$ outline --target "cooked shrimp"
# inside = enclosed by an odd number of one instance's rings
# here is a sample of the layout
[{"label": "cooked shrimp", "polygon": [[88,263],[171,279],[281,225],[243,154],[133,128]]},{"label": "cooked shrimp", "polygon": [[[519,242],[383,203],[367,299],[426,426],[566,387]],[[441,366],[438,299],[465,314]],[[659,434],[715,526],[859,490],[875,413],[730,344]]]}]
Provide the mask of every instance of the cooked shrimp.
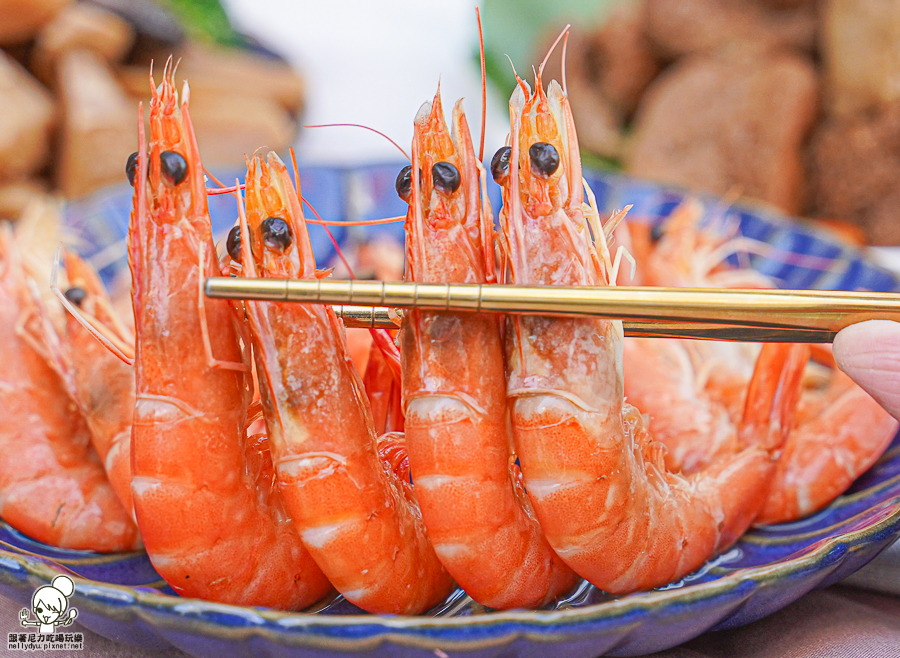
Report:
[{"label": "cooked shrimp", "polygon": [[[129,515],[134,516],[131,488],[131,434],[135,403],[134,367],[124,362],[105,345],[73,315],[68,314],[63,340],[66,350],[66,367],[71,368],[72,397],[77,402],[90,430],[92,443],[102,462],[112,486]],[[79,313],[90,318],[100,331],[107,332],[122,347],[133,350],[134,337],[117,318],[101,280],[94,270],[74,252],[65,252],[65,263],[68,282],[65,299]]]},{"label": "cooked shrimp", "polygon": [[202,286],[205,276],[219,273],[208,214],[202,164],[187,107],[187,85],[180,107],[171,74],[168,69],[159,90],[154,88],[150,114],[151,141],[147,149],[140,120],[133,215],[129,235],[129,259],[132,271],[136,340],[135,369],[137,398],[132,436],[133,494],[135,511],[147,551],[155,568],[179,594],[227,603],[295,609],[311,605],[330,590],[329,583],[306,552],[277,492],[266,478],[265,455],[246,437],[250,370],[242,352],[237,317],[229,303],[203,297]]},{"label": "cooked shrimp", "polygon": [[[513,456],[507,421],[504,365],[498,318],[487,315],[414,311],[405,315],[401,335],[406,436],[411,470],[427,531],[442,562],[464,590],[478,602],[494,608],[537,607],[553,599],[574,585],[577,576],[557,557],[544,538],[532,510]],[[424,104],[415,118],[412,166],[401,170],[396,189],[410,204],[406,222],[408,282],[495,283],[493,217],[481,200],[478,165],[461,101],[453,108],[453,138],[446,127],[439,91],[433,102]]]},{"label": "cooked shrimp", "polygon": [[[693,473],[731,449],[736,441],[742,406],[759,346],[755,345],[706,341],[627,339],[625,343],[626,396],[650,416],[654,436],[667,445],[666,464],[672,469]],[[776,468],[768,498],[756,523],[772,523],[793,520],[827,505],[877,460],[897,432],[897,422],[854,382],[833,366],[826,376],[807,376],[794,424]],[[674,213],[644,260],[645,278],[650,285],[772,287],[772,282],[753,270],[722,267],[722,260],[747,241],[720,236],[714,229],[701,229],[702,209],[696,202],[687,202]],[[829,349],[818,347],[818,358],[831,362]]]},{"label": "cooked shrimp", "polygon": [[[353,604],[374,613],[417,614],[445,599],[453,584],[428,541],[419,511],[404,481],[379,458],[372,418],[359,375],[347,353],[342,325],[328,306],[249,302],[245,303],[252,330],[254,351],[261,388],[261,397],[279,485],[293,519],[309,551],[338,590]],[[298,197],[285,166],[273,152],[264,159],[255,156],[249,164],[246,185],[246,227],[241,239],[243,275],[273,278],[310,278],[316,275],[314,258]]]},{"label": "cooked shrimp", "polygon": [[[755,344],[732,342],[626,338],[624,344],[625,394],[628,400],[650,416],[650,426],[654,437],[666,445],[665,463],[670,470],[694,473],[721,455],[733,452],[738,443],[738,429],[744,407],[746,392],[760,348]],[[666,223],[665,231],[660,235],[653,231],[653,241],[639,230],[632,228],[643,284],[688,287],[711,287],[727,284],[737,287],[771,287],[771,282],[752,270],[720,270],[721,260],[730,252],[725,239],[695,228],[704,215],[699,202],[688,200],[675,209]]]},{"label": "cooked shrimp", "polygon": [[53,353],[59,351],[54,330],[48,323],[37,292],[30,289],[21,261],[21,254],[7,223],[0,224],[0,328],[0,403],[5,415],[0,434],[0,448],[5,456],[0,462],[0,517],[17,529],[35,540],[58,547],[109,552],[132,550],[140,545],[137,528],[117,498],[90,443],[89,432],[58,371],[52,365]]},{"label": "cooked shrimp", "polygon": [[767,499],[755,522],[759,524],[778,523],[798,519],[822,508],[847,489],[855,479],[875,463],[897,434],[898,424],[871,396],[832,364],[829,375],[821,385],[805,387],[798,410],[798,416],[777,466]]},{"label": "cooked shrimp", "polygon": [[[742,425],[740,451],[724,458],[689,479],[666,471],[638,410],[623,401],[622,323],[599,319],[519,316],[509,321],[507,334],[508,392],[515,440],[528,493],[545,534],[553,549],[571,568],[604,591],[622,593],[655,587],[677,580],[735,541],[758,513],[798,394],[805,353],[803,348],[767,345],[757,366]],[[593,210],[585,213],[578,144],[566,94],[555,81],[544,94],[538,70],[534,95],[522,80],[511,98],[511,150],[493,172],[502,181],[504,202],[501,221],[511,281],[518,284],[597,286],[610,285],[611,265],[603,231]],[[596,250],[590,235],[597,236],[601,251]]]}]

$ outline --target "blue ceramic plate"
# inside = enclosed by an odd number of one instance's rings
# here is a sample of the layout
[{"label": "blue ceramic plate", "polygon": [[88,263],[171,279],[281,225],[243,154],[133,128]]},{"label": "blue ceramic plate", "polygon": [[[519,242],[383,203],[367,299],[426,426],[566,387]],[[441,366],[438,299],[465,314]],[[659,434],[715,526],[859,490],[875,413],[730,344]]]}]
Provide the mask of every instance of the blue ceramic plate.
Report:
[{"label": "blue ceramic plate", "polygon": [[[736,546],[684,580],[651,592],[612,598],[585,585],[565,600],[541,611],[488,612],[459,592],[428,615],[413,617],[368,616],[339,598],[320,605],[316,614],[288,613],[215,604],[173,596],[141,552],[108,556],[55,549],[36,543],[0,523],[0,593],[27,607],[34,589],[61,573],[77,576],[71,604],[79,611],[78,624],[114,641],[146,647],[176,647],[195,656],[330,656],[359,654],[369,656],[547,656],[639,655],[675,646],[708,630],[737,627],[773,613],[814,588],[833,584],[860,568],[900,536],[900,439],[895,441],[878,463],[827,509],[796,523],[758,529],[746,534]],[[898,291],[898,283],[892,275],[866,262],[857,251],[760,207],[740,206],[725,211],[743,233],[774,246],[772,259],[751,257],[752,266],[789,287]],[[353,219],[402,214],[403,206],[392,191],[398,165],[348,170],[319,170],[303,172],[304,192],[323,217]],[[130,207],[130,189],[123,187],[69,208],[68,222],[82,241],[83,251],[102,266],[105,279],[115,281],[124,264],[118,245],[124,234]],[[653,222],[665,217],[683,197],[683,193],[623,178],[595,174],[589,179],[603,208],[635,204],[633,215]],[[224,197],[213,202],[214,223],[220,231],[234,223],[234,204]],[[370,238],[375,229],[337,231],[335,235],[345,246]],[[313,235],[320,264],[333,257],[333,247],[325,234]],[[387,234],[400,238],[400,229],[394,226]]]}]

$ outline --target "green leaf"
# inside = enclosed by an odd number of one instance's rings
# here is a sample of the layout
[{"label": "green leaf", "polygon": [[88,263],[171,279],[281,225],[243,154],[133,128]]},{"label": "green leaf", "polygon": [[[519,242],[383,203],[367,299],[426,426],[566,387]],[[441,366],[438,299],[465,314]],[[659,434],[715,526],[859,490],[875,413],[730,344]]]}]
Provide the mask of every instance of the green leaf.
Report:
[{"label": "green leaf", "polygon": [[245,42],[234,30],[231,25],[226,13],[218,0],[159,0],[161,4],[172,12],[178,19],[190,37],[206,42],[210,42],[225,46],[240,46]]}]

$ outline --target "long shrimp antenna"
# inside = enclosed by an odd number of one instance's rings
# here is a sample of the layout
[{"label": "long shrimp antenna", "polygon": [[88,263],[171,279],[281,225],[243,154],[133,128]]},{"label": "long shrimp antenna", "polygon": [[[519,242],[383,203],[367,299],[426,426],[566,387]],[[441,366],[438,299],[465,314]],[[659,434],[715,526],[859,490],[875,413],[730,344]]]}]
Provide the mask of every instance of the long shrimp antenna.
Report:
[{"label": "long shrimp antenna", "polygon": [[[405,220],[405,216],[397,216],[379,219],[346,221],[340,220],[305,219],[306,223],[311,224],[325,226],[363,226],[380,225],[400,222]],[[245,189],[245,184],[236,183],[234,186],[226,186],[210,172],[204,168],[205,173],[220,187],[216,188],[207,188],[207,194],[211,196],[227,194],[232,194]],[[300,194],[301,199],[312,209],[312,206],[305,197]]]},{"label": "long shrimp antenna", "polygon": [[[214,175],[209,169],[203,166],[204,174],[210,178],[218,185],[220,189],[227,189],[225,184]],[[230,188],[229,192],[234,190],[234,188]]]},{"label": "long shrimp antenna", "polygon": [[292,165],[294,177],[294,183],[295,187],[298,191],[298,195],[301,189],[300,184],[299,169],[294,149],[292,146],[289,150],[291,158]]},{"label": "long shrimp antenna", "polygon": [[569,33],[567,30],[563,41],[561,61],[561,68],[562,88],[565,95],[568,96],[567,87],[566,69],[567,49],[567,42],[569,37]]},{"label": "long shrimp antenna", "polygon": [[564,36],[566,36],[571,27],[571,24],[567,24],[551,46],[540,65],[538,69],[538,75],[541,75],[550,56]]},{"label": "long shrimp antenna", "polygon": [[213,196],[233,193],[238,190],[242,190],[246,187],[240,183],[239,185],[228,187],[210,188],[206,188],[208,196]]},{"label": "long shrimp antenna", "polygon": [[316,220],[305,219],[307,223],[325,227],[342,261],[347,265],[342,253],[334,237],[328,229],[329,226],[362,226],[377,225],[400,222],[405,220],[405,216],[399,216],[380,219],[348,221],[338,220],[323,220],[313,206],[300,192],[299,170],[294,150],[292,147],[290,150],[295,179],[295,186],[302,201],[307,205],[317,218]]},{"label": "long shrimp antenna", "polygon": [[827,272],[835,264],[831,258],[805,254],[798,254],[780,249],[767,243],[743,236],[730,239],[704,257],[702,269],[706,274],[710,272],[732,255],[749,254],[768,259],[781,264]]},{"label": "long shrimp antenna", "polygon": [[349,263],[346,259],[339,244],[333,234],[329,229],[329,225],[336,225],[345,224],[342,222],[326,222],[322,220],[319,214],[314,207],[305,197],[301,196],[302,201],[313,213],[316,217],[318,221],[313,222],[307,219],[307,223],[311,223],[323,226],[340,260],[347,270],[351,279],[356,281],[356,277]]},{"label": "long shrimp antenna", "polygon": [[[387,218],[367,220],[315,220],[307,219],[306,222],[310,224],[325,226],[365,226],[380,225],[405,221],[406,216],[395,216]],[[312,207],[305,197],[301,197],[306,204],[311,208]]]},{"label": "long shrimp antenna", "polygon": [[[252,250],[249,227],[243,200],[239,191],[235,191],[234,196],[236,200],[238,212],[238,223],[240,230],[241,267],[243,271],[243,276],[250,278],[257,278],[258,274]],[[254,305],[247,304],[248,315],[250,315]],[[240,184],[236,178],[236,186]]]},{"label": "long shrimp antenna", "polygon": [[[338,243],[329,228],[329,223],[324,222],[314,207],[299,191],[301,191],[298,165],[294,149],[290,147],[290,152],[295,181],[295,186],[300,196],[301,202],[306,204],[316,217],[318,221],[314,222],[306,219],[307,223],[315,223],[323,226],[327,233],[341,261],[347,270],[352,281],[357,279],[350,264],[346,259]],[[400,366],[393,363],[396,350],[391,351],[390,347],[383,344],[387,336],[387,342],[391,344],[390,337],[386,330],[373,328],[369,328],[370,334],[389,364],[393,365],[392,370]],[[350,224],[347,222],[334,222],[334,224]],[[399,371],[395,375],[399,383]],[[392,218],[387,221],[397,221]],[[387,223],[383,221],[378,223]]]},{"label": "long shrimp antenna", "polygon": [[307,125],[303,128],[315,128],[338,127],[354,127],[368,130],[385,138],[399,150],[403,154],[406,159],[411,161],[411,158],[401,146],[386,134],[371,127],[360,124],[350,123],[335,123],[333,124],[327,124]]},{"label": "long shrimp antenna", "polygon": [[234,186],[228,187],[221,181],[208,169],[204,165],[204,172],[206,176],[214,181],[219,187],[217,188],[206,188],[207,195],[217,195],[233,193],[238,190],[242,190],[246,187],[238,183]]},{"label": "long shrimp antenna", "polygon": [[297,166],[297,155],[294,151],[293,145],[290,149],[291,155],[291,166],[294,170],[294,185],[297,189],[297,193],[300,194],[300,167]]},{"label": "long shrimp antenna", "polygon": [[[312,205],[300,192],[301,188],[299,174],[299,168],[293,147],[289,149],[291,158],[295,181],[295,187],[298,191],[303,203],[307,205],[319,221],[322,222],[321,217]],[[327,224],[321,223],[334,247],[339,258],[347,269],[351,279],[355,280],[356,278],[349,263],[346,259],[336,239]]]},{"label": "long shrimp antenna", "polygon": [[483,37],[482,23],[480,13],[480,8],[476,6],[476,13],[479,37],[481,76],[482,87],[481,128],[478,162],[482,162],[484,155],[484,149],[486,126],[485,128],[486,118],[486,72],[484,42]]},{"label": "long shrimp antenna", "polygon": [[[306,219],[305,221],[310,224],[325,226],[362,226],[377,225],[400,222],[405,220],[405,216],[398,216],[381,219],[350,221],[336,220]],[[207,188],[207,195],[213,195],[232,194],[237,191],[245,189],[245,185],[241,184],[227,187],[208,170],[204,168],[205,173],[220,187],[216,188]],[[311,204],[300,194],[301,199],[311,208]]]}]

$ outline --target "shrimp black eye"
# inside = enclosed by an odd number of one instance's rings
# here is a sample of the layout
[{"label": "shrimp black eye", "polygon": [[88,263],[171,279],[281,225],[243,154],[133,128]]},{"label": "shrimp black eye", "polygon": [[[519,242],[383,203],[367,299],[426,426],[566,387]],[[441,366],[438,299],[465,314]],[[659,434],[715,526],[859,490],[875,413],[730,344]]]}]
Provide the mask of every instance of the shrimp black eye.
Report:
[{"label": "shrimp black eye", "polygon": [[64,294],[67,300],[73,304],[80,307],[86,298],[88,293],[83,288],[77,287],[70,287]]},{"label": "shrimp black eye", "polygon": [[395,183],[395,188],[400,198],[408,203],[410,197],[412,182],[411,173],[412,169],[411,165],[407,165],[402,168],[397,177]]},{"label": "shrimp black eye", "polygon": [[508,176],[511,156],[511,146],[504,146],[495,153],[491,161],[491,171],[494,181],[499,184],[503,184]]},{"label": "shrimp black eye", "polygon": [[548,177],[557,171],[560,163],[559,154],[554,146],[545,142],[536,142],[529,149],[529,155],[531,163],[531,168],[533,172],[543,177]]},{"label": "shrimp black eye", "polygon": [[138,156],[138,152],[134,152],[128,156],[126,163],[125,170],[128,180],[133,188],[134,184],[136,173],[136,169]]},{"label": "shrimp black eye", "polygon": [[461,180],[459,170],[452,164],[445,162],[438,162],[433,165],[432,172],[434,187],[439,190],[450,195],[460,188]]},{"label": "shrimp black eye", "polygon": [[264,243],[269,247],[283,251],[287,249],[292,244],[293,238],[292,232],[290,226],[283,219],[276,217],[270,217],[263,221],[261,227]]},{"label": "shrimp black eye", "polygon": [[660,223],[652,225],[650,233],[650,238],[653,243],[657,243],[663,237],[664,233],[663,225]]},{"label": "shrimp black eye", "polygon": [[227,237],[226,244],[227,251],[232,260],[239,263],[241,262],[241,236],[240,225],[235,225],[230,231]]},{"label": "shrimp black eye", "polygon": [[160,160],[161,170],[163,174],[172,184],[177,185],[181,183],[186,177],[188,172],[187,163],[184,157],[179,153],[172,151],[163,151],[160,155]]}]

